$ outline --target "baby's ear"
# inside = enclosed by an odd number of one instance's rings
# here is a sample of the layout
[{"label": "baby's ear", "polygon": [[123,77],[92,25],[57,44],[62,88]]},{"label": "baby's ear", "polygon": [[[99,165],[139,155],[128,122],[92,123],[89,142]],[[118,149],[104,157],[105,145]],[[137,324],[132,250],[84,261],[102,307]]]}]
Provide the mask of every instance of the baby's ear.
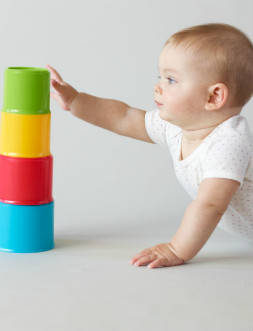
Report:
[{"label": "baby's ear", "polygon": [[226,85],[222,83],[217,83],[217,84],[210,86],[208,90],[208,100],[205,106],[205,109],[209,111],[216,110],[220,109],[226,102],[228,98],[228,89]]}]

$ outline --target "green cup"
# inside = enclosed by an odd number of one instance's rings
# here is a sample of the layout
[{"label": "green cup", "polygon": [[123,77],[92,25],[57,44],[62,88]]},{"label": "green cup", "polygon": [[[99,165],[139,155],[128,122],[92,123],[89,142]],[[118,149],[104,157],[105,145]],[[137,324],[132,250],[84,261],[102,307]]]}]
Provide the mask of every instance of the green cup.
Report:
[{"label": "green cup", "polygon": [[50,73],[47,69],[30,67],[10,67],[5,70],[4,79],[3,107],[1,111],[9,113],[32,115],[50,113],[49,104],[50,106]]}]

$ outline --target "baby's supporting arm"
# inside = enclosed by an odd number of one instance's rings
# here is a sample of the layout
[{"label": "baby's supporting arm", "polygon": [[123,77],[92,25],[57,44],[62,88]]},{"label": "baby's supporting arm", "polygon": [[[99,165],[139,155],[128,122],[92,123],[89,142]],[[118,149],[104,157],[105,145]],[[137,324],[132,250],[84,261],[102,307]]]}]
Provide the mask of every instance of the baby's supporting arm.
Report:
[{"label": "baby's supporting arm", "polygon": [[133,257],[130,263],[137,266],[146,265],[150,268],[180,265],[194,257],[204,245],[211,235],[227,208],[232,197],[239,186],[239,182],[229,179],[213,178],[203,180],[199,188],[198,196],[188,207],[185,212],[181,225],[172,239],[169,243],[160,244],[145,250]]}]

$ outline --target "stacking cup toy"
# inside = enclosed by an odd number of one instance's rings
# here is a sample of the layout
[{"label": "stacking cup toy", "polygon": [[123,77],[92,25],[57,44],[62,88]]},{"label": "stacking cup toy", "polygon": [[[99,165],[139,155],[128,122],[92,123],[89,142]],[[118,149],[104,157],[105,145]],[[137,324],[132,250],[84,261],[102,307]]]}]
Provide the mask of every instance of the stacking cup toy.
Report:
[{"label": "stacking cup toy", "polygon": [[0,154],[0,202],[13,204],[32,205],[45,204],[53,201],[52,192],[53,159],[51,155],[46,157],[38,158],[20,158],[4,156]]},{"label": "stacking cup toy", "polygon": [[10,252],[39,252],[49,250],[54,247],[54,201],[52,195],[53,157],[50,152],[50,123],[51,113],[49,108],[50,94],[50,73],[46,69],[26,67],[11,67],[5,70],[4,83],[4,97],[1,115],[0,140],[0,250]]}]

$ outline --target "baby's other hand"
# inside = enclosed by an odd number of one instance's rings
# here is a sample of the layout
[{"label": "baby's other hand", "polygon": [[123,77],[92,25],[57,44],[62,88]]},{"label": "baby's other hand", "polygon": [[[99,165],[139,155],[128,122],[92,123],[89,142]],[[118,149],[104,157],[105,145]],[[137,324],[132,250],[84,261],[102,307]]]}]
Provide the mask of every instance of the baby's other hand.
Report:
[{"label": "baby's other hand", "polygon": [[183,260],[179,258],[172,252],[173,248],[173,246],[169,243],[162,243],[150,248],[148,248],[136,255],[131,259],[130,264],[132,264],[136,266],[139,266],[148,265],[148,268],[166,267],[171,266],[175,266],[184,264],[184,260]]},{"label": "baby's other hand", "polygon": [[50,94],[57,102],[63,109],[69,111],[72,103],[75,98],[78,94],[78,91],[76,90],[70,85],[63,81],[63,80],[57,71],[52,67],[46,64],[46,68],[50,71],[51,75],[51,83],[54,89],[55,89],[55,93],[50,92]]}]

